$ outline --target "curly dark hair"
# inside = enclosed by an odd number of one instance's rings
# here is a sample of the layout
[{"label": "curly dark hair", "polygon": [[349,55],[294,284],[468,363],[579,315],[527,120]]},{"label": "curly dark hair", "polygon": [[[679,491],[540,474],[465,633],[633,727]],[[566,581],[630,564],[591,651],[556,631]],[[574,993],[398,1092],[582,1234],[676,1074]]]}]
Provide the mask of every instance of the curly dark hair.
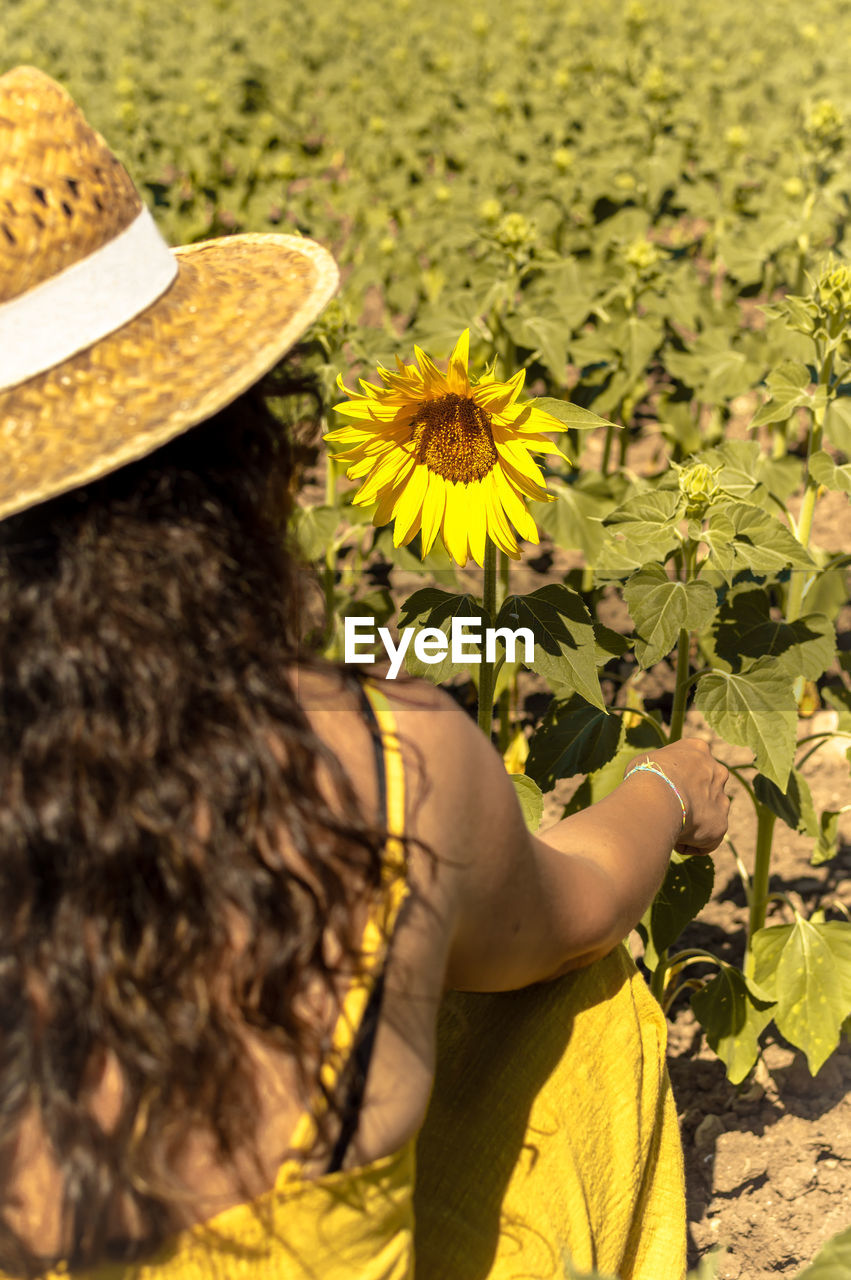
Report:
[{"label": "curly dark hair", "polygon": [[[287,670],[304,660],[302,571],[284,530],[292,499],[292,442],[258,389],[144,460],[0,524],[0,1152],[13,1150],[25,1113],[34,1106],[63,1181],[63,1261],[76,1268],[151,1254],[170,1233],[171,1183],[162,1167],[162,1142],[210,1120],[224,1158],[256,1130],[257,1103],[233,1021],[261,1031],[305,1065],[321,1059],[321,1032],[298,1012],[298,995],[318,979],[333,996],[341,965],[357,966],[358,939],[352,936],[353,906],[378,890],[385,833],[365,817],[340,764],[312,731]],[[82,1089],[88,1063],[104,1047],[118,1058],[124,1085],[117,1123],[106,1132],[92,1116]],[[16,1276],[36,1276],[60,1260],[35,1253],[0,1214],[0,1268]],[[142,1229],[131,1239],[115,1239],[113,1209],[129,1202]],[[247,923],[245,951],[233,958],[227,920],[235,909]],[[320,761],[342,801],[337,811],[317,783]],[[328,960],[328,927],[344,959]]]}]

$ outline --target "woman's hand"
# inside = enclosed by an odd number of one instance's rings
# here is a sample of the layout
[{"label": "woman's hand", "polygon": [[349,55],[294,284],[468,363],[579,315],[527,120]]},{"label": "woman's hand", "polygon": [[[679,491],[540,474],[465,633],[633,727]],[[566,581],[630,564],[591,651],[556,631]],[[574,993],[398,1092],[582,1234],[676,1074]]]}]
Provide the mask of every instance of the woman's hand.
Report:
[{"label": "woman's hand", "polygon": [[[631,762],[627,769],[627,778],[637,766],[645,761],[655,763],[667,776],[677,789],[685,807],[685,819],[675,849],[684,854],[707,854],[718,847],[727,829],[730,801],[724,790],[730,774],[725,766],[714,758],[705,742],[696,738],[687,738],[645,753]],[[636,776],[647,779],[654,777],[649,771],[641,770]],[[666,787],[665,782],[660,777],[655,785]],[[676,797],[671,792],[671,799],[675,803]]]}]

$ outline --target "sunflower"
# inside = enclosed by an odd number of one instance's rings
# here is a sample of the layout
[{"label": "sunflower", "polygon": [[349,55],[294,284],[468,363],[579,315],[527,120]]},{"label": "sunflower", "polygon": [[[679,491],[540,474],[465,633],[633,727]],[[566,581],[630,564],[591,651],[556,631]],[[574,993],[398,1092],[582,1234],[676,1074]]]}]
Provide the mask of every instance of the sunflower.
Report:
[{"label": "sunflower", "polygon": [[348,462],[347,477],[364,481],[352,500],[359,505],[377,504],[372,523],[378,526],[394,521],[394,546],[408,544],[419,531],[425,557],[439,533],[451,557],[462,567],[469,557],[483,566],[487,538],[516,560],[520,555],[515,532],[534,544],[540,539],[524,500],[553,501],[531,453],[564,454],[544,433],[565,431],[563,423],[529,403],[516,402],[526,377],[523,369],[506,382],[498,382],[490,371],[474,382],[468,373],[469,337],[468,329],[459,337],[444,375],[418,346],[414,365],[397,361],[398,371],[378,370],[385,387],[361,381],[362,394],[348,390],[338,377],[339,388],[350,398],[335,410],[354,421],[327,434],[325,439],[343,447],[335,456]]}]

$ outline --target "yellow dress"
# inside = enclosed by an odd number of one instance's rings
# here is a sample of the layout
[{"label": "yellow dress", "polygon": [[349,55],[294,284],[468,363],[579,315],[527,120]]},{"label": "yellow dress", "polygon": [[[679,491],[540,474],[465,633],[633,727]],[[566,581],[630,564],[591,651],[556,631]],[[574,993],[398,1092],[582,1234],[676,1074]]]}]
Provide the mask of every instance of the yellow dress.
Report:
[{"label": "yellow dress", "polygon": [[[274,1188],[249,1204],[237,1205],[182,1233],[147,1264],[103,1265],[93,1271],[72,1273],[81,1280],[481,1280],[549,1280],[592,1269],[628,1280],[679,1280],[685,1274],[685,1213],[681,1148],[664,1060],[665,1022],[624,948],[620,947],[604,960],[550,984],[499,995],[452,994],[444,1003],[439,1022],[437,1075],[427,1118],[417,1141],[367,1166],[305,1180],[295,1159],[281,1166]],[[381,916],[369,922],[364,942],[370,961],[363,979],[348,994],[335,1035],[324,1083],[331,1084],[347,1058],[406,891],[402,847],[396,838],[404,830],[404,778],[392,714],[381,691],[370,685],[367,693],[382,734],[388,831],[387,891]],[[295,1132],[295,1149],[310,1149],[316,1118],[305,1114]]]}]

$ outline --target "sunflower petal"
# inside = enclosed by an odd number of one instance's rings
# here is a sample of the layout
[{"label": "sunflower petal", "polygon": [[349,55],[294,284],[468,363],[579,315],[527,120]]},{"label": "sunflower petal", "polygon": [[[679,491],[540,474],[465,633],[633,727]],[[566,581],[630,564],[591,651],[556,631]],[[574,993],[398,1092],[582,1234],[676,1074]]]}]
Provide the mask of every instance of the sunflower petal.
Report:
[{"label": "sunflower petal", "polygon": [[470,383],[468,373],[469,349],[469,329],[465,329],[457,341],[449,360],[447,378],[447,384],[450,392],[459,395],[470,396]]},{"label": "sunflower petal", "polygon": [[379,527],[389,524],[393,517],[393,510],[404,486],[404,482],[398,486],[389,487],[381,492],[375,512],[372,517],[373,526]]},{"label": "sunflower petal", "polygon": [[462,567],[466,565],[468,554],[468,542],[465,516],[464,487],[453,482],[446,482],[446,505],[442,522],[442,535],[444,543],[451,557]]},{"label": "sunflower petal", "polygon": [[521,369],[506,383],[487,383],[479,382],[473,392],[473,397],[480,406],[492,414],[502,413],[507,408],[512,405],[523,386],[525,379],[525,370]]},{"label": "sunflower petal", "polygon": [[483,568],[486,541],[488,533],[487,522],[487,505],[482,482],[467,485],[465,508],[468,539],[471,557],[479,566]]},{"label": "sunflower petal", "polygon": [[443,477],[428,471],[428,485],[423,503],[422,520],[422,546],[423,556],[427,555],[430,551],[441,525],[446,505],[446,483]]},{"label": "sunflower petal", "polygon": [[398,546],[404,541],[408,540],[407,536],[410,531],[412,537],[420,526],[422,506],[428,482],[428,468],[421,464],[414,467],[398,500],[394,514],[395,522],[393,540],[394,546]]},{"label": "sunflower petal", "polygon": [[375,464],[375,459],[372,457],[364,457],[357,461],[347,468],[346,473],[347,478],[351,480],[358,480],[369,474]]},{"label": "sunflower petal", "polygon": [[513,558],[517,558],[519,554],[516,539],[506,516],[501,499],[496,477],[497,472],[493,471],[488,477],[483,486],[483,490],[487,504],[487,520],[488,534],[497,546]]},{"label": "sunflower petal", "polygon": [[569,464],[570,460],[559,447],[547,437],[534,434],[525,434],[521,428],[521,434],[514,433],[512,427],[506,427],[497,420],[492,418],[491,428],[495,443],[497,444],[512,440],[525,448],[531,453],[538,453],[558,456]]},{"label": "sunflower petal", "polygon": [[380,460],[355,496],[353,502],[358,505],[367,505],[379,497],[381,490],[407,478],[414,465],[414,460],[398,450],[392,450]]},{"label": "sunflower petal", "polygon": [[536,544],[539,542],[539,535],[534,521],[516,489],[501,469],[495,478],[495,485],[497,496],[506,514],[517,530],[521,537]]},{"label": "sunflower petal", "polygon": [[423,379],[423,392],[426,398],[447,394],[449,389],[446,378],[426,353],[416,345],[414,349]]},{"label": "sunflower petal", "polygon": [[509,463],[513,468],[543,491],[546,492],[544,476],[530,455],[528,449],[522,441],[510,440],[499,441],[495,439],[495,445],[501,460]]}]

